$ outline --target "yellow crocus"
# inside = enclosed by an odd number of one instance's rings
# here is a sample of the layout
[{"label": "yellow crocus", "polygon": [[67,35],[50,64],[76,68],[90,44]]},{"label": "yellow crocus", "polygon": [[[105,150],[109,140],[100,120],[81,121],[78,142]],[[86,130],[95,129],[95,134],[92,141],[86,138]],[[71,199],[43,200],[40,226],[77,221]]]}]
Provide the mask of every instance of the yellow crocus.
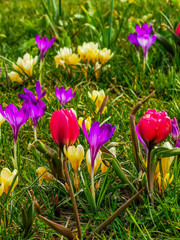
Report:
[{"label": "yellow crocus", "polygon": [[9,74],[8,72],[8,75],[11,81],[16,82],[22,83],[23,81],[20,77],[18,73],[13,71],[12,70]]},{"label": "yellow crocus", "polygon": [[[103,173],[107,172],[109,165],[110,165],[108,161],[105,161],[105,164],[102,160],[101,168],[101,172]],[[116,148],[115,147],[111,147],[109,150],[114,156],[115,158],[116,156]]]},{"label": "yellow crocus", "polygon": [[[90,130],[91,124],[91,118],[89,115],[89,117],[85,119],[85,126],[88,131]],[[82,128],[82,123],[84,119],[84,118],[81,117],[78,119],[78,123],[81,128]]]},{"label": "yellow crocus", "polygon": [[5,120],[5,119],[0,113],[0,128],[1,126]]},{"label": "yellow crocus", "polygon": [[[101,156],[102,156],[102,152],[100,151],[99,150],[95,160],[94,165],[94,169],[93,173],[94,175],[97,171],[102,161]],[[86,160],[89,174],[91,175],[91,162],[90,149],[89,149],[86,154]]]},{"label": "yellow crocus", "polygon": [[88,62],[91,61],[95,64],[98,60],[99,58],[99,54],[98,43],[94,44],[96,43],[91,42],[87,43],[85,41],[82,46],[78,46],[78,52],[83,62],[85,62],[87,60]]},{"label": "yellow crocus", "polygon": [[110,52],[112,51],[106,48],[105,48],[99,51],[100,64],[101,62],[102,66],[104,64],[113,57],[114,54]]},{"label": "yellow crocus", "polygon": [[[105,96],[104,90],[100,90],[100,91],[93,90],[93,91],[92,93],[88,92],[88,96],[90,97],[92,101],[95,101],[96,109],[96,113],[98,112],[100,107],[102,104],[104,100]],[[107,109],[107,108],[106,106],[103,111],[104,113]]]},{"label": "yellow crocus", "polygon": [[73,144],[73,146],[70,146],[66,149],[65,145],[64,148],[64,153],[69,160],[71,164],[71,165],[75,172],[77,172],[79,168],[84,157],[84,149],[82,145],[78,145],[76,148]]},{"label": "yellow crocus", "polygon": [[38,173],[39,181],[39,185],[43,184],[42,183],[42,179],[53,181],[55,180],[54,176],[48,172],[47,171],[46,167],[39,167],[36,171],[37,175]]},{"label": "yellow crocus", "polygon": [[[1,186],[0,187],[0,197],[3,193],[3,192],[7,194],[10,188],[15,176],[17,175],[17,171],[16,169],[12,172],[7,168],[3,168],[0,174],[0,182]],[[12,192],[18,183],[18,177],[17,177],[11,189],[11,193]]]},{"label": "yellow crocus", "polygon": [[27,74],[30,78],[33,74],[33,70],[34,66],[36,63],[38,59],[38,55],[37,57],[36,55],[34,59],[29,53],[27,53],[22,57],[24,58],[21,58],[19,57],[16,64],[13,64],[13,68],[17,71],[21,73],[22,75]]},{"label": "yellow crocus", "polygon": [[58,50],[58,55],[54,57],[56,67],[61,66],[65,67],[65,65],[74,67],[79,63],[81,59],[80,58],[77,54],[73,53],[72,54],[72,50],[71,48],[63,47],[65,48],[60,48],[59,52]]},{"label": "yellow crocus", "polygon": [[[166,157],[161,159],[162,175],[161,177],[161,173],[160,168],[159,162],[158,162],[155,173],[154,180],[156,187],[157,185],[160,193],[162,187],[163,193],[166,189],[167,185],[171,183],[173,179],[173,174],[170,178],[170,174],[168,172],[172,163],[174,159],[174,156],[170,157]],[[169,142],[165,142],[163,146],[164,147],[169,148],[167,149],[171,149],[173,148]],[[163,187],[161,186],[161,182],[163,182]]]}]

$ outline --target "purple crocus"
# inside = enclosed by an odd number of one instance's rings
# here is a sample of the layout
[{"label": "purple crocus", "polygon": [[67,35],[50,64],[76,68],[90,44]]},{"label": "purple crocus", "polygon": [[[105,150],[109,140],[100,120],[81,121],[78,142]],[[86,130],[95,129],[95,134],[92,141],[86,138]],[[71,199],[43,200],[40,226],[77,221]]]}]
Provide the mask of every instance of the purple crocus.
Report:
[{"label": "purple crocus", "polygon": [[55,95],[59,101],[62,107],[64,107],[65,104],[73,98],[75,97],[76,93],[77,92],[72,93],[72,88],[70,88],[70,89],[66,91],[64,87],[61,87],[59,90],[56,86],[55,93]]},{"label": "purple crocus", "polygon": [[127,36],[127,37],[129,41],[130,42],[136,46],[137,52],[139,55],[139,42],[137,40],[137,33],[129,33],[131,34]]},{"label": "purple crocus", "polygon": [[135,29],[138,35],[150,35],[152,32],[152,25],[150,22],[150,28],[147,23],[143,23],[141,27],[137,24],[136,23]]},{"label": "purple crocus", "polygon": [[46,108],[45,103],[41,100],[39,100],[37,104],[33,104],[32,102],[28,102],[27,104],[29,108],[29,117],[32,119],[34,127],[34,136],[36,142],[37,138],[36,128],[38,120],[42,117],[46,110]]},{"label": "purple crocus", "polygon": [[136,126],[136,130],[137,136],[140,142],[143,146],[146,152],[147,155],[147,149],[148,151],[146,143],[144,141],[140,135],[139,133],[138,126]]},{"label": "purple crocus", "polygon": [[85,120],[83,120],[82,127],[83,132],[88,142],[90,147],[91,165],[91,191],[94,202],[95,205],[95,197],[94,178],[94,165],[97,154],[100,149],[112,136],[113,135],[116,128],[116,126],[112,127],[111,124],[106,124],[106,123],[101,126],[100,126],[99,122],[96,121],[92,124],[88,136],[88,133],[85,126]]},{"label": "purple crocus", "polygon": [[172,125],[171,134],[172,137],[174,142],[176,143],[178,141],[179,135],[179,129],[177,121],[178,120],[174,117],[173,121],[172,119],[171,121]]},{"label": "purple crocus", "polygon": [[88,133],[85,126],[85,120],[83,120],[82,127],[83,132],[88,142],[90,147],[91,161],[91,165],[92,173],[94,168],[94,163],[98,152],[103,145],[111,138],[114,133],[116,126],[112,127],[111,124],[106,124],[106,123],[101,126],[100,126],[99,122],[96,121],[92,124],[88,136]]},{"label": "purple crocus", "polygon": [[55,37],[53,37],[49,42],[48,38],[44,37],[43,36],[41,40],[38,34],[35,36],[35,40],[40,50],[41,59],[41,63],[42,61],[44,56],[47,50],[51,47],[55,40]]},{"label": "purple crocus", "polygon": [[137,38],[138,42],[141,46],[143,50],[144,56],[144,58],[145,60],[148,50],[152,44],[156,41],[157,37],[156,35],[152,35],[151,37],[147,34],[143,35],[138,35]]},{"label": "purple crocus", "polygon": [[180,148],[180,140],[179,138],[175,145],[175,147]]},{"label": "purple crocus", "polygon": [[25,124],[29,117],[29,113],[27,104],[25,104],[18,110],[16,106],[12,104],[9,104],[4,111],[0,103],[0,114],[8,121],[11,126],[13,132],[14,138],[14,167],[17,168],[17,152],[16,143],[18,134],[21,127]]},{"label": "purple crocus", "polygon": [[39,81],[37,79],[36,84],[36,91],[37,97],[29,90],[24,87],[23,88],[23,89],[25,93],[26,94],[20,94],[18,95],[21,100],[28,102],[32,102],[33,104],[37,104],[40,100],[41,98],[45,96],[46,92],[47,91],[43,91],[41,94],[41,86]]}]

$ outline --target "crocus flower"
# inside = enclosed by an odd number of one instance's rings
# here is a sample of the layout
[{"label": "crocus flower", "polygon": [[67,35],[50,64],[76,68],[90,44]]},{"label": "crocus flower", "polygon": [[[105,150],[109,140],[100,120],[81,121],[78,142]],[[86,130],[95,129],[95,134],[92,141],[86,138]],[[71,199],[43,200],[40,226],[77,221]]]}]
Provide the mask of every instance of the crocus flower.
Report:
[{"label": "crocus flower", "polygon": [[64,105],[75,97],[76,93],[77,92],[72,93],[72,88],[70,88],[70,89],[66,91],[64,87],[61,87],[59,90],[56,86],[55,93],[55,95],[59,101],[62,107],[64,107]]},{"label": "crocus flower", "polygon": [[[96,108],[96,114],[99,110],[99,109],[101,106],[104,100],[105,96],[104,90],[100,90],[100,91],[93,90],[93,91],[92,93],[88,92],[88,96],[92,99],[91,100],[95,102]],[[105,105],[103,112],[104,112],[108,109],[107,108]]]},{"label": "crocus flower", "polygon": [[99,59],[99,54],[98,43],[94,44],[96,43],[91,42],[87,43],[85,41],[82,46],[78,46],[78,52],[83,62],[88,61],[88,62],[91,61],[94,63],[96,63]]},{"label": "crocus flower", "polygon": [[56,66],[56,67],[61,66],[65,68],[65,65],[70,66],[73,68],[75,68],[78,63],[79,65],[79,63],[81,59],[77,54],[73,53],[71,48],[63,47],[65,48],[60,48],[60,50],[59,50],[57,55],[54,58]]},{"label": "crocus flower", "polygon": [[[102,161],[102,152],[100,151],[99,150],[95,159],[93,173],[94,174],[96,173]],[[88,169],[89,174],[91,175],[91,169],[92,169],[91,165],[92,163],[91,158],[90,149],[89,149],[86,154],[86,161]]]},{"label": "crocus flower", "polygon": [[36,103],[38,104],[33,104],[32,102],[28,102],[27,105],[29,109],[29,117],[32,119],[34,127],[34,132],[35,142],[37,139],[36,128],[38,120],[43,116],[46,110],[46,108],[45,103],[41,100],[40,100]]},{"label": "crocus flower", "polygon": [[143,23],[141,27],[137,24],[136,23],[135,29],[138,35],[150,35],[152,31],[152,25],[150,22],[150,28],[147,23]]},{"label": "crocus flower", "polygon": [[[30,77],[33,75],[33,70],[34,66],[36,63],[38,59],[38,55],[37,57],[36,55],[34,59],[29,53],[27,53],[22,57],[24,58],[21,58],[19,57],[16,64],[13,63],[13,67],[15,70],[23,75],[26,74]],[[15,75],[18,80],[18,76],[14,74],[14,71],[12,76],[12,72],[11,75],[12,78],[13,76],[15,80]]]},{"label": "crocus flower", "polygon": [[16,106],[12,104],[9,104],[5,109],[4,111],[1,105],[0,106],[0,112],[3,117],[8,121],[11,126],[12,130],[13,130],[14,140],[16,142],[18,134],[19,131],[21,127],[25,124],[29,117],[29,113],[27,105],[25,104],[18,110]]},{"label": "crocus flower", "polygon": [[82,145],[78,145],[76,148],[73,144],[73,146],[69,146],[66,150],[66,146],[64,146],[64,153],[69,160],[71,164],[71,165],[75,172],[77,172],[79,168],[84,157],[84,149]]},{"label": "crocus flower", "polygon": [[[86,119],[85,120],[85,126],[88,131],[90,130],[91,124],[91,117],[90,116]],[[79,126],[82,128],[82,125],[84,118],[80,117],[78,121]]]},{"label": "crocus flower", "polygon": [[180,23],[179,23],[176,29],[176,33],[180,38]]},{"label": "crocus flower", "polygon": [[127,36],[127,37],[129,41],[130,42],[136,46],[137,52],[139,55],[139,43],[137,39],[137,33],[129,33],[131,34]]},{"label": "crocus flower", "polygon": [[142,50],[143,48],[144,58],[146,58],[147,53],[151,45],[156,41],[157,37],[156,35],[152,35],[151,38],[149,35],[145,34],[146,35],[139,35],[138,34],[137,39],[140,46],[141,44]]},{"label": "crocus flower", "polygon": [[48,172],[47,171],[46,167],[39,167],[36,171],[37,175],[38,173],[39,181],[39,185],[43,184],[42,183],[42,179],[53,181],[55,181],[55,179],[53,175]]},{"label": "crocus flower", "polygon": [[166,112],[165,111],[157,112],[156,109],[150,109],[152,110],[148,110],[140,120],[138,124],[138,130],[141,137],[146,144],[148,148],[152,148],[154,145],[163,141],[167,138],[171,131],[172,125],[171,121]]},{"label": "crocus flower", "polygon": [[[3,168],[0,174],[0,185],[1,183],[0,190],[0,197],[3,193],[7,194],[10,188],[15,176],[17,175],[17,171],[15,168],[13,172],[12,172],[7,168]],[[17,177],[11,189],[11,193],[12,192],[18,183],[18,177]]]},{"label": "crocus flower", "polygon": [[111,124],[106,124],[106,123],[101,126],[100,126],[99,122],[95,121],[91,126],[89,133],[89,136],[85,125],[85,119],[82,124],[82,129],[85,136],[88,142],[90,147],[91,159],[91,166],[92,172],[94,168],[94,164],[96,156],[101,147],[111,138],[114,133],[116,126],[112,127]]},{"label": "crocus flower", "polygon": [[11,81],[16,82],[22,83],[23,81],[20,77],[18,73],[13,71],[12,70],[9,74],[8,72],[8,75]]},{"label": "crocus flower", "polygon": [[1,126],[6,119],[0,114],[0,128]]},{"label": "crocus flower", "polygon": [[99,59],[101,64],[103,65],[104,64],[113,57],[113,55],[115,54],[111,53],[111,50],[106,48],[105,48],[99,51]]},{"label": "crocus flower", "polygon": [[171,119],[172,124],[171,135],[173,139],[174,142],[176,143],[178,141],[179,135],[179,129],[178,125],[177,120],[175,117],[172,121]]},{"label": "crocus flower", "polygon": [[67,109],[63,109],[59,111],[56,111],[52,114],[50,124],[50,128],[53,140],[59,147],[63,148],[64,145],[69,146],[69,145],[73,145],[76,141],[79,135],[79,128],[77,119],[75,115],[72,111],[73,110],[68,111]]},{"label": "crocus flower", "polygon": [[40,50],[41,59],[41,63],[42,61],[44,56],[47,50],[51,47],[55,40],[55,37],[53,37],[49,42],[48,38],[44,37],[43,36],[41,40],[38,34],[35,36],[35,40]]},{"label": "crocus flower", "polygon": [[[166,189],[167,185],[171,183],[173,179],[173,174],[170,178],[170,174],[168,172],[172,163],[174,159],[174,156],[170,156],[172,157],[166,157],[161,159],[162,175],[161,177],[161,174],[160,167],[158,162],[155,173],[154,180],[156,187],[158,184],[159,193],[161,193],[161,188],[163,189],[163,193]],[[169,149],[171,149],[173,148],[169,142],[165,142],[163,145],[163,147],[165,147]],[[162,179],[163,177],[163,187],[162,187],[161,186]]]},{"label": "crocus flower", "polygon": [[175,145],[175,147],[180,148],[180,138],[179,138]]},{"label": "crocus flower", "polygon": [[46,92],[47,91],[43,91],[41,94],[41,88],[40,81],[37,80],[36,83],[36,95],[38,96],[36,96],[29,90],[24,87],[23,88],[23,89],[25,93],[26,94],[18,94],[19,98],[24,101],[28,102],[32,102],[33,104],[37,104],[40,100],[41,98],[45,96]]}]

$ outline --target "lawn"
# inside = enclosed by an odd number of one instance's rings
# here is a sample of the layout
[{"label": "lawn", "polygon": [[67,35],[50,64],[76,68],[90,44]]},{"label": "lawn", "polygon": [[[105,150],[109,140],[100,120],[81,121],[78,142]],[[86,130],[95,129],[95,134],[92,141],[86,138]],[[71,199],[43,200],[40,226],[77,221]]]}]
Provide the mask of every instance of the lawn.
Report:
[{"label": "lawn", "polygon": [[[132,0],[115,1],[99,0],[80,1],[48,0],[35,1],[5,0],[0,2],[0,20],[1,24],[0,37],[0,104],[0,113],[8,120],[0,122],[0,240],[13,239],[134,239],[180,239],[180,147],[178,122],[180,124],[180,24],[180,18],[180,2],[175,0],[160,1]],[[14,105],[21,111],[17,114]],[[150,108],[155,110],[146,113]]]}]

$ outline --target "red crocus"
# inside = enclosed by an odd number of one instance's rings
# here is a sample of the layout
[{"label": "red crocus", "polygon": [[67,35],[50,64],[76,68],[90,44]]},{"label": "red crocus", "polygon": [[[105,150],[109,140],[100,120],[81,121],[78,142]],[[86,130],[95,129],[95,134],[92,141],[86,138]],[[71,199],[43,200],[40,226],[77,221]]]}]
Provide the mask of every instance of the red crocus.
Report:
[{"label": "red crocus", "polygon": [[72,111],[73,110],[68,111],[67,109],[63,109],[59,111],[55,111],[52,115],[50,123],[50,128],[53,140],[58,146],[62,148],[65,144],[67,146],[72,145],[75,143],[79,135],[79,128],[77,119],[75,115]]},{"label": "red crocus", "polygon": [[172,124],[170,119],[165,111],[157,112],[156,109],[149,109],[140,120],[138,124],[138,129],[139,133],[142,138],[146,143],[148,147],[151,147],[158,143],[159,143],[165,140],[171,132]]},{"label": "red crocus", "polygon": [[180,23],[179,23],[176,29],[176,33],[180,38]]}]

